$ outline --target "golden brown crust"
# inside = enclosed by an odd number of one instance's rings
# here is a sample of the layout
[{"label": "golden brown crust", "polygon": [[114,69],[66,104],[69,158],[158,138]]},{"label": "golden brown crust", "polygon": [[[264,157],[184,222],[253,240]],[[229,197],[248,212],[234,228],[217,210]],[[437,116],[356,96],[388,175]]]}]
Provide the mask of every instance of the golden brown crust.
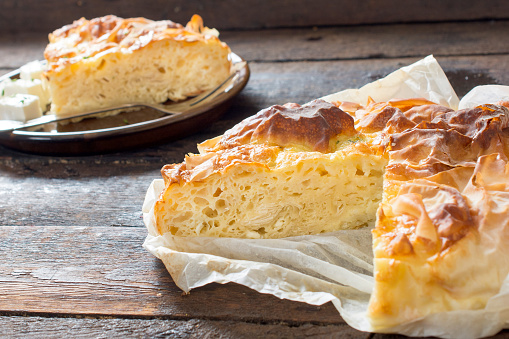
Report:
[{"label": "golden brown crust", "polygon": [[[367,108],[356,106],[357,111],[362,111],[356,126],[359,131],[377,131],[382,149],[391,160],[386,168],[386,179],[404,181],[429,177],[459,166],[473,167],[479,156],[496,152],[504,154],[507,138],[506,134],[509,112],[504,106],[488,105],[469,110],[454,111],[446,107],[415,99],[372,104]],[[353,118],[335,106],[320,100],[316,100],[306,105],[291,104],[272,106],[241,122],[228,131],[220,138],[210,140],[203,144],[204,154],[187,157],[184,163],[177,165],[168,165],[163,168],[163,177],[174,182],[200,180],[237,162],[270,162],[283,147],[295,147],[300,150],[318,151],[324,153],[331,152],[331,139],[347,136],[363,137],[354,128]],[[365,150],[366,155],[374,150]],[[263,144],[268,147],[257,147]]]},{"label": "golden brown crust", "polygon": [[429,104],[413,107],[404,112],[404,116],[411,121],[416,124],[426,121],[432,121],[436,118],[446,113],[454,111],[451,108],[440,105],[434,104]]},{"label": "golden brown crust", "polygon": [[485,105],[473,109],[444,112],[437,116],[430,122],[424,120],[414,127],[399,133],[395,133],[389,136],[386,142],[391,160],[386,170],[388,178],[402,180],[406,180],[425,177],[459,166],[473,166],[480,156],[495,153],[505,156],[507,147],[507,127],[509,127],[509,110],[503,106]]},{"label": "golden brown crust", "polygon": [[[447,185],[423,180],[401,185],[398,193],[391,201],[390,207],[385,205],[384,213],[379,224],[374,232],[376,236],[381,238],[388,243],[384,246],[388,257],[396,258],[402,255],[415,255],[419,248],[418,242],[424,242],[427,255],[443,252],[466,235],[469,231],[473,231],[474,224],[470,209],[465,199],[458,190]],[[441,199],[440,209],[426,210],[424,202],[428,199]],[[406,236],[407,243],[402,247],[398,236],[402,234]]]},{"label": "golden brown crust", "polygon": [[50,69],[54,69],[62,65],[74,64],[85,58],[89,58],[101,53],[110,53],[120,50],[133,51],[144,47],[153,42],[168,39],[191,42],[212,39],[218,40],[216,31],[204,27],[200,16],[194,15],[186,27],[168,20],[162,21],[154,21],[143,18],[134,18],[124,19],[111,15],[89,20],[82,18],[49,34],[49,44],[43,54],[49,63]]},{"label": "golden brown crust", "polygon": [[269,147],[265,145],[244,145],[241,147],[236,147],[198,155],[186,156],[185,162],[178,164],[166,165],[162,168],[161,172],[166,185],[177,183],[195,181],[200,181],[214,173],[224,171],[230,166],[242,163],[255,163],[265,167],[275,160],[280,149],[279,147]]},{"label": "golden brown crust", "polygon": [[433,107],[411,109],[422,112],[416,116],[414,112],[407,111],[404,118],[400,115],[398,119],[411,121],[416,125],[406,130],[398,130],[388,122],[385,129],[379,133],[389,159],[384,178],[384,198],[378,213],[377,226],[373,232],[375,263],[375,288],[372,295],[368,312],[375,328],[386,328],[433,313],[462,309],[476,309],[484,307],[489,297],[496,293],[509,269],[504,260],[496,258],[505,256],[505,244],[500,248],[498,239],[508,231],[509,223],[506,217],[508,196],[507,132],[509,125],[509,110],[503,105],[483,105],[475,108],[455,111]]},{"label": "golden brown crust", "polygon": [[[359,107],[353,112],[356,117],[356,128],[363,133],[375,133],[384,130],[392,120],[392,125],[399,125],[402,130],[415,126],[417,120],[425,120],[433,111],[441,109],[443,107],[435,104],[425,99],[417,99],[393,100],[386,102],[375,102],[371,100],[366,107]],[[351,105],[346,105],[346,103],[336,102],[339,107],[354,107]]]},{"label": "golden brown crust", "polygon": [[331,140],[338,135],[347,136],[353,136],[357,134],[354,128],[354,121],[352,117],[337,107],[322,100],[316,100],[302,106],[297,104],[276,105],[264,110],[240,123],[225,133],[220,141],[220,145],[225,148],[229,148],[254,143],[266,143],[283,147],[292,146],[299,146],[308,150],[326,153],[331,151]]},{"label": "golden brown crust", "polygon": [[[396,194],[387,197],[405,194],[407,182],[417,185],[431,186],[436,185],[436,189],[456,196],[459,188],[451,173],[470,168],[474,168],[479,158],[484,155],[497,154],[506,159],[505,146],[507,139],[506,130],[509,125],[509,110],[503,106],[485,105],[473,109],[444,112],[434,118],[432,122],[423,120],[413,128],[390,136],[387,143],[387,149],[389,160],[385,176],[387,184],[399,185],[397,181],[402,182]],[[445,221],[439,218],[434,223],[441,231],[448,232],[447,242],[458,241],[454,237],[463,233],[458,230],[459,225],[471,224],[471,218],[463,217],[456,220]],[[445,212],[450,216],[457,216],[468,211],[468,206],[460,199],[455,199],[453,204],[444,204],[440,213]],[[424,193],[420,193],[420,197],[424,197]]]},{"label": "golden brown crust", "polygon": [[385,197],[379,210],[377,228],[373,231],[375,262],[375,288],[371,298],[369,312],[373,325],[379,329],[414,320],[432,313],[460,310],[471,310],[484,308],[489,298],[498,292],[509,271],[506,259],[508,254],[506,233],[509,226],[509,186],[509,163],[499,154],[481,155],[472,166],[459,166],[423,179],[400,181],[386,180]]}]

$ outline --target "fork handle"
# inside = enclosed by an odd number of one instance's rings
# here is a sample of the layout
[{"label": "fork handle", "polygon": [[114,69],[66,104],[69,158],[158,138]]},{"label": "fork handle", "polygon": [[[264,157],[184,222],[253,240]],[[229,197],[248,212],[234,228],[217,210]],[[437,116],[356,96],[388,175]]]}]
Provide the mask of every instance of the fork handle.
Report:
[{"label": "fork handle", "polygon": [[[141,107],[149,107],[157,109],[157,105],[143,104],[133,104],[127,104],[120,106],[111,107],[87,112],[76,115],[68,116],[58,116],[51,114],[30,120],[26,123],[9,122],[3,129],[0,122],[0,133],[11,132],[16,130],[39,126],[50,123],[54,123],[66,120],[78,118],[82,118],[106,112],[116,110],[121,110],[130,108]],[[174,115],[179,113],[166,110],[158,110],[164,113],[170,115]]]}]

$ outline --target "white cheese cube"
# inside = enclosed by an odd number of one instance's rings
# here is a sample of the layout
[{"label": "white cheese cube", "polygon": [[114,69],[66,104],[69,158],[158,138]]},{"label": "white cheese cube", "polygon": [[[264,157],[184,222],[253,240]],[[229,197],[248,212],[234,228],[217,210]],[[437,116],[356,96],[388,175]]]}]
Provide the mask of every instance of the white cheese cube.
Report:
[{"label": "white cheese cube", "polygon": [[16,95],[7,97],[5,96],[0,99],[0,120],[14,120],[23,122],[43,116],[40,107],[39,103],[39,99],[37,96],[26,94],[16,94]]},{"label": "white cheese cube", "polygon": [[42,80],[42,74],[46,69],[46,65],[45,65],[38,61],[32,61],[21,67],[20,68],[20,79],[27,80],[34,80],[32,79]]},{"label": "white cheese cube", "polygon": [[10,79],[6,79],[0,82],[0,98],[4,96],[5,96],[5,88],[6,84],[10,83],[11,81]]},{"label": "white cheese cube", "polygon": [[27,94],[34,95],[39,97],[39,103],[42,112],[46,111],[47,105],[49,102],[49,96],[46,90],[43,88],[42,81],[37,79],[31,80],[20,79],[18,80],[6,81],[4,84],[4,88],[3,90],[4,96],[12,96],[18,94]]}]

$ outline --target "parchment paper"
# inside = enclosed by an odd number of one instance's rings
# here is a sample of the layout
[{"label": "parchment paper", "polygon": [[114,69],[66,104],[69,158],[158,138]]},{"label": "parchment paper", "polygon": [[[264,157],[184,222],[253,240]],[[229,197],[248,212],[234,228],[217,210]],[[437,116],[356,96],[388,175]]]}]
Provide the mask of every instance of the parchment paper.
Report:
[{"label": "parchment paper", "polygon": [[[148,190],[143,207],[144,221],[149,233],[143,246],[163,262],[177,285],[186,292],[212,282],[223,283],[234,282],[244,285],[262,293],[268,293],[281,298],[317,305],[332,301],[345,321],[351,326],[362,331],[373,331],[365,315],[373,285],[373,264],[371,229],[341,231],[314,236],[305,236],[280,239],[234,239],[228,238],[178,237],[167,234],[159,236],[155,230],[152,210],[155,201],[164,187],[162,178],[153,181]],[[324,97],[325,100],[333,101],[338,100],[366,103],[368,96],[378,101],[400,98],[422,97],[456,109],[460,107],[471,107],[486,101],[494,102],[509,96],[509,86],[498,86],[495,92],[492,87],[475,88],[460,102],[439,64],[431,55],[411,65],[400,69],[379,80],[358,89],[347,90]],[[491,299],[484,310],[449,312],[431,315],[417,321],[401,325],[387,331],[414,336],[434,336],[448,338],[473,338],[493,335],[509,325],[509,277],[499,293]]]}]

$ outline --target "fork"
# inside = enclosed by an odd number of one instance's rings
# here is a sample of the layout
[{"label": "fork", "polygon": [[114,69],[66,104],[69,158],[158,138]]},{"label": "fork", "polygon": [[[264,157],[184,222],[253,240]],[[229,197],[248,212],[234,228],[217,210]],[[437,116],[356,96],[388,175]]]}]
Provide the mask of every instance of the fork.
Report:
[{"label": "fork", "polygon": [[[84,112],[77,115],[67,116],[62,116],[58,117],[52,114],[33,119],[25,123],[17,121],[7,121],[5,120],[0,122],[0,133],[9,133],[15,130],[30,128],[50,123],[54,123],[77,118],[83,118],[106,112],[117,110],[124,110],[132,108],[143,107],[150,108],[159,111],[168,115],[181,115],[198,107],[206,101],[210,101],[219,94],[224,92],[228,92],[240,75],[240,71],[245,67],[246,63],[244,60],[233,64],[231,73],[226,79],[213,89],[190,99],[172,104],[159,104],[137,103],[131,103]],[[14,71],[1,78],[11,77],[17,75]]]}]

